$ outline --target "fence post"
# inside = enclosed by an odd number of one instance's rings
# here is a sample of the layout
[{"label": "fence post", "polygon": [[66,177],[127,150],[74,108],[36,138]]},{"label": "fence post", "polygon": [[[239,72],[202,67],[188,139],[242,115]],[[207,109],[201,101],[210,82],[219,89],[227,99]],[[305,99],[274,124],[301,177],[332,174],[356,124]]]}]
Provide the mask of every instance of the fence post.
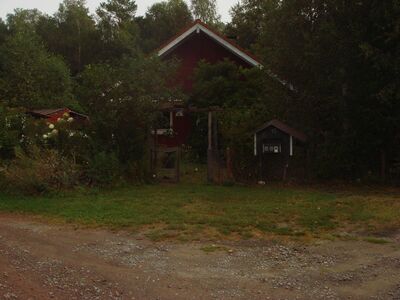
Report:
[{"label": "fence post", "polygon": [[234,180],[233,172],[232,161],[232,153],[230,147],[227,147],[226,152],[226,160],[227,160],[226,164],[227,170],[227,176],[229,180]]},{"label": "fence post", "polygon": [[213,166],[212,167],[213,162],[213,158],[212,135],[212,110],[208,111],[208,141],[207,160],[207,176],[208,182],[212,182],[213,180],[212,176]]}]

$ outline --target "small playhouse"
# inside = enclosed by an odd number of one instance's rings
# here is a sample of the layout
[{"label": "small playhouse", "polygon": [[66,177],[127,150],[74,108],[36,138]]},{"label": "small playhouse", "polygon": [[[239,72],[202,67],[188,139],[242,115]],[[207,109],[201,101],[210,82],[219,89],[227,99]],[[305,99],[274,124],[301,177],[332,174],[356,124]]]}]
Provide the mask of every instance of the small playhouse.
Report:
[{"label": "small playhouse", "polygon": [[293,128],[278,120],[273,120],[266,123],[254,132],[254,154],[257,158],[259,170],[260,179],[265,180],[286,180],[289,170],[292,171],[299,168],[295,161],[295,156],[305,156],[305,145],[307,141],[307,138],[305,134]]}]

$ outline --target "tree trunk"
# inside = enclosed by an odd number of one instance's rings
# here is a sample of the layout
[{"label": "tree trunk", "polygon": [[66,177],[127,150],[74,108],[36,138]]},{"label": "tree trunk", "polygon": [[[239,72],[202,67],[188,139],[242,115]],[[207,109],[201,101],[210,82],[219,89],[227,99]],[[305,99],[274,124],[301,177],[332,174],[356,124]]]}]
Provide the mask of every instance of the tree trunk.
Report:
[{"label": "tree trunk", "polygon": [[77,21],[78,37],[78,58],[77,56],[78,60],[78,72],[82,71],[81,70],[81,29],[80,24],[78,19]]}]

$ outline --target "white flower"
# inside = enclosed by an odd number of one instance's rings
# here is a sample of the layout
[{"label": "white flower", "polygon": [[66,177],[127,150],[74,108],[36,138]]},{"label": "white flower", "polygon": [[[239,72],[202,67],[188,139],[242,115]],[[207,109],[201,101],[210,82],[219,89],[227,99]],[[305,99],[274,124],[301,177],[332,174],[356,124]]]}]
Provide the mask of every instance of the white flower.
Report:
[{"label": "white flower", "polygon": [[57,129],[53,129],[51,133],[55,135],[58,134],[58,130]]},{"label": "white flower", "polygon": [[54,124],[49,124],[49,129],[54,129],[55,128]]},{"label": "white flower", "polygon": [[69,118],[67,117],[69,117],[69,113],[67,112],[66,111],[63,115],[63,117]]},{"label": "white flower", "polygon": [[75,120],[71,117],[70,116],[67,120],[67,122],[71,123],[72,122]]},{"label": "white flower", "polygon": [[43,136],[43,139],[47,139],[48,137],[47,133],[46,135],[45,133]]},{"label": "white flower", "polygon": [[71,137],[72,137],[76,134],[74,132],[70,132],[69,135]]}]

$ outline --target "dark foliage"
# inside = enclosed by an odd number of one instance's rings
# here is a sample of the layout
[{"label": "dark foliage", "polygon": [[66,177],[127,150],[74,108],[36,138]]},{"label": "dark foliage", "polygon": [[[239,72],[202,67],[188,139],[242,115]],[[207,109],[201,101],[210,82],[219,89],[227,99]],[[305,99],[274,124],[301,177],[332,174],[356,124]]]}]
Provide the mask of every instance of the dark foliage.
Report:
[{"label": "dark foliage", "polygon": [[[223,27],[219,21],[218,14],[210,1],[192,1],[192,12],[183,0],[170,0],[153,4],[142,18],[136,15],[136,2],[131,0],[108,0],[100,4],[95,15],[91,15],[83,0],[64,0],[53,17],[34,10],[17,10],[0,23],[0,154],[3,159],[12,159],[21,149],[26,152],[14,165],[19,167],[13,179],[23,174],[22,167],[33,163],[25,137],[28,127],[10,122],[16,116],[15,109],[69,107],[90,115],[90,123],[82,133],[87,140],[84,147],[77,147],[69,137],[62,138],[62,128],[57,142],[41,141],[42,131],[33,132],[31,141],[60,159],[60,166],[73,165],[72,180],[55,181],[60,186],[69,186],[77,180],[75,169],[101,184],[123,176],[137,179],[146,173],[145,160],[148,153],[148,138],[151,125],[154,121],[154,101],[179,96],[166,85],[165,79],[174,75],[176,63],[165,63],[149,55],[159,46],[193,21],[193,13],[206,19],[211,26],[225,29],[225,33],[244,47],[256,52],[263,62],[264,69],[242,69],[227,61],[212,65],[201,63],[195,75],[195,86],[189,101],[198,106],[218,105],[225,110],[218,115],[221,148],[230,147],[242,158],[237,170],[243,174],[249,173],[251,162],[252,132],[256,127],[273,118],[278,118],[304,131],[310,138],[308,147],[314,177],[351,179],[398,178],[400,173],[400,75],[400,6],[397,0],[380,1],[376,0],[343,1],[329,0],[303,1],[279,0],[244,0],[232,8],[232,22]],[[200,158],[204,154],[206,119],[194,117],[195,131],[192,145]],[[39,150],[37,159],[47,161]]]}]

